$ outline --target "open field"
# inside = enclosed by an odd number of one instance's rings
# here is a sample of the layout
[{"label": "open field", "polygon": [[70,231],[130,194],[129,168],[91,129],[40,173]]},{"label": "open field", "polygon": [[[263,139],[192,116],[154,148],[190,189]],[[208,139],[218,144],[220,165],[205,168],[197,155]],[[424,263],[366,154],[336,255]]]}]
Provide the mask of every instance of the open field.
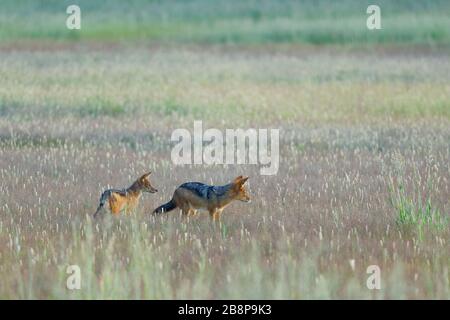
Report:
[{"label": "open field", "polygon": [[[1,111],[0,134],[1,219],[0,224],[0,296],[4,298],[449,298],[449,225],[398,225],[399,209],[391,204],[391,197],[404,183],[407,197],[417,206],[429,196],[433,207],[439,209],[443,219],[448,218],[450,125],[449,59],[445,54],[369,53],[310,52],[306,49],[278,54],[263,51],[202,49],[141,48],[134,50],[124,48],[94,50],[83,47],[75,51],[2,51],[0,90]],[[203,119],[204,127],[233,128],[262,127],[281,128],[280,170],[276,176],[259,176],[259,166],[175,167],[170,160],[170,134],[176,128],[192,128],[194,119]],[[206,213],[187,222],[175,216],[152,218],[148,212],[169,198],[175,186],[190,180],[221,184],[240,174],[250,174],[251,204],[233,204],[225,211],[221,226],[213,226]],[[152,182],[160,191],[155,195],[145,195],[137,213],[132,217],[108,218],[99,224],[93,224],[90,216],[95,210],[101,190],[107,186],[124,187],[148,167],[154,171]],[[78,263],[82,271],[82,290],[72,292],[65,288],[65,266]],[[366,267],[372,264],[380,265],[382,273],[382,291],[366,289]],[[349,262],[355,259],[355,271],[351,270]]]}]

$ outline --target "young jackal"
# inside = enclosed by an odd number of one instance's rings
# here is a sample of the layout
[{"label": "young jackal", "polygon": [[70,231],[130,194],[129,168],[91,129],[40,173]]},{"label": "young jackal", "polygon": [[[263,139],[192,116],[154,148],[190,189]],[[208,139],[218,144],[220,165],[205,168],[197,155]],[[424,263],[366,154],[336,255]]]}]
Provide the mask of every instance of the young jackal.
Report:
[{"label": "young jackal", "polygon": [[108,207],[112,214],[116,215],[123,211],[124,211],[128,214],[135,209],[138,204],[142,192],[156,193],[158,190],[152,186],[150,181],[149,176],[152,172],[148,172],[136,180],[129,188],[120,190],[116,189],[109,189],[103,192],[100,198],[100,202],[98,207],[94,215],[95,219],[99,213],[104,207],[106,203],[108,203]]},{"label": "young jackal", "polygon": [[212,186],[197,182],[190,182],[180,185],[175,191],[171,200],[167,203],[160,206],[153,211],[154,214],[162,213],[171,211],[177,208],[181,209],[183,215],[187,216],[196,214],[198,209],[203,209],[208,211],[212,219],[216,220],[220,218],[220,215],[224,208],[234,200],[238,200],[246,202],[250,202],[250,198],[244,186],[245,183],[248,179],[248,177],[239,176],[230,183],[223,186]]}]

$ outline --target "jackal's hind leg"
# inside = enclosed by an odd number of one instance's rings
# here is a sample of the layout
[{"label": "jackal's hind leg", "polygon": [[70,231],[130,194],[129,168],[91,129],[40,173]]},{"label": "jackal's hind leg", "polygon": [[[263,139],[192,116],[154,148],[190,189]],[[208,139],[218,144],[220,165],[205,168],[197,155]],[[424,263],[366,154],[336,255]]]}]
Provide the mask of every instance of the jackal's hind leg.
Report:
[{"label": "jackal's hind leg", "polygon": [[124,208],[124,204],[119,202],[118,200],[113,197],[112,196],[109,200],[109,204],[111,213],[117,217]]},{"label": "jackal's hind leg", "polygon": [[136,212],[136,210],[137,206],[133,204],[127,204],[125,207],[125,213],[128,215],[130,215]]},{"label": "jackal's hind leg", "polygon": [[184,204],[182,205],[180,205],[181,215],[184,217],[188,217],[190,213],[190,209],[188,205]]}]

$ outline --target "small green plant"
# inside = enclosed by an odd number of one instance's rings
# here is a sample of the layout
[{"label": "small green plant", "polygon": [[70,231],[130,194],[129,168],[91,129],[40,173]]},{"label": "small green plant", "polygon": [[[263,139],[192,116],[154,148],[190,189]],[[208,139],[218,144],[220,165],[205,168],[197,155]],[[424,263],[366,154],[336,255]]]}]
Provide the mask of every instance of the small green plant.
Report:
[{"label": "small green plant", "polygon": [[[424,202],[419,192],[414,198],[407,194],[404,182],[402,178],[398,179],[397,183],[394,183],[394,180],[391,176],[389,190],[391,203],[397,213],[396,220],[397,225],[401,227],[411,227],[417,231],[420,239],[422,239],[424,234],[424,229],[427,227],[437,230],[444,230],[448,225],[448,218],[442,211],[434,205],[428,191]],[[431,187],[431,183],[427,183],[429,190]]]}]

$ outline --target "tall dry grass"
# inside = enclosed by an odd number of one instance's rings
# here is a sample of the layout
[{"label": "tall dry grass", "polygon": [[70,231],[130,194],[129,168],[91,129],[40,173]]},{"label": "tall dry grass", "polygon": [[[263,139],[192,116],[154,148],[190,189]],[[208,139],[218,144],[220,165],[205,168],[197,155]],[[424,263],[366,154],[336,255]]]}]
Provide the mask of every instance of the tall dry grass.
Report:
[{"label": "tall dry grass", "polygon": [[[98,50],[79,48],[74,53],[65,50],[26,52],[22,49],[1,52],[0,107],[0,292],[1,298],[107,298],[300,298],[421,298],[448,299],[450,295],[449,274],[449,227],[437,228],[425,225],[419,230],[398,223],[399,208],[390,201],[402,182],[402,199],[410,199],[413,206],[418,204],[418,197],[429,200],[445,219],[450,211],[449,196],[448,61],[445,54],[400,52],[388,53],[345,53],[305,51],[274,54],[269,51],[179,49]],[[183,127],[192,130],[193,119],[202,119],[205,127],[231,128],[272,127],[281,128],[280,169],[276,176],[259,176],[259,166],[174,166],[170,159],[172,129]],[[152,209],[169,199],[175,187],[185,181],[201,181],[220,185],[241,174],[250,175],[251,204],[234,203],[225,211],[220,225],[212,224],[206,214],[187,221],[174,214],[155,218],[148,215]],[[131,217],[91,219],[101,192],[106,187],[125,187],[148,168],[153,170],[152,182],[159,190],[158,194],[144,196],[137,212]],[[66,268],[74,263],[81,268],[81,290],[68,291]],[[381,290],[369,290],[366,286],[368,265],[378,265],[381,270]]]}]

